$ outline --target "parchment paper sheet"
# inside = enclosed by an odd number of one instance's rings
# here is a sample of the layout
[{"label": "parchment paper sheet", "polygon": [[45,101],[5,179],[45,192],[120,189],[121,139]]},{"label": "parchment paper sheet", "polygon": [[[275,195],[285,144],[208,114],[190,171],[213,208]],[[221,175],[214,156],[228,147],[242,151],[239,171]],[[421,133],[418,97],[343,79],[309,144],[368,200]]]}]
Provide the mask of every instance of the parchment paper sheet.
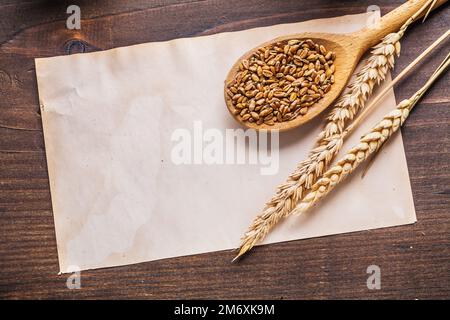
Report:
[{"label": "parchment paper sheet", "polygon": [[[306,31],[345,33],[362,28],[371,14],[363,14],[281,25],[195,38],[179,39],[167,42],[149,43],[99,52],[41,59],[36,59],[36,67],[60,265],[61,272],[123,265],[165,258],[236,248],[245,230],[273,194],[276,188],[308,153],[320,128],[320,119],[301,128],[280,134],[279,172],[274,175],[261,175],[259,165],[174,165],[170,156],[174,143],[170,138],[175,129],[184,128],[192,131],[194,121],[200,120],[204,130],[211,128],[240,128],[226,111],[223,95],[223,82],[234,61],[250,48],[278,36]],[[291,217],[273,231],[264,243],[269,243],[413,223],[416,219],[401,135],[385,146],[363,180],[359,171],[330,195],[323,204],[301,217]],[[343,149],[347,150],[396,103],[392,91],[346,143]]]}]

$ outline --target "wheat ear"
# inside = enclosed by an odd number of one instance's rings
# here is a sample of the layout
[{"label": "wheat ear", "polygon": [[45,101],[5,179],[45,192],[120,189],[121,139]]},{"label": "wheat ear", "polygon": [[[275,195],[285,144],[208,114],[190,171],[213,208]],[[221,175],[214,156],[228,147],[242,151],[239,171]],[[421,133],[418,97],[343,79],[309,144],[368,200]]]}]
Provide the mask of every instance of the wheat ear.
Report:
[{"label": "wheat ear", "polygon": [[450,55],[449,53],[442,63],[422,88],[417,91],[413,96],[408,99],[401,101],[394,110],[384,116],[382,120],[368,133],[363,136],[358,144],[347,152],[336,164],[326,171],[318,181],[312,186],[311,190],[302,200],[294,210],[293,214],[299,214],[304,212],[310,208],[323,198],[359,166],[364,161],[368,159],[371,155],[376,153],[379,149],[400,127],[408,117],[412,108],[414,107],[423,95],[434,82],[450,65]]},{"label": "wheat ear", "polygon": [[262,212],[253,222],[243,237],[237,258],[249,251],[254,245],[264,238],[271,229],[291,212],[303,196],[304,192],[310,189],[312,185],[323,172],[341,148],[342,144],[341,135],[344,129],[345,122],[353,117],[366,101],[374,86],[384,79],[389,69],[393,68],[395,51],[399,52],[400,48],[399,42],[400,34],[390,34],[379,44],[373,48],[372,53],[362,70],[357,74],[355,79],[348,87],[348,91],[337,103],[328,118],[328,123],[318,137],[317,147],[312,150],[307,158],[298,165],[294,172],[290,175],[285,183],[279,186],[275,195],[266,205]]},{"label": "wheat ear", "polygon": [[389,70],[393,68],[395,60],[395,54],[399,55],[401,46],[399,41],[408,27],[430,4],[434,5],[433,0],[429,0],[420,10],[407,20],[397,33],[392,33],[383,38],[381,42],[372,49],[371,54],[361,71],[357,73],[356,77],[347,88],[347,92],[337,103],[328,117],[328,123],[318,137],[317,147],[312,150],[307,159],[300,163],[284,184],[279,186],[275,195],[266,205],[261,213],[252,223],[242,239],[238,254],[233,260],[234,261],[244,254],[265,237],[270,230],[293,210],[306,191],[310,189],[312,185],[323,172],[342,146],[343,139],[342,135],[346,121],[353,119],[355,115],[364,105],[373,90],[374,86],[384,80]]}]

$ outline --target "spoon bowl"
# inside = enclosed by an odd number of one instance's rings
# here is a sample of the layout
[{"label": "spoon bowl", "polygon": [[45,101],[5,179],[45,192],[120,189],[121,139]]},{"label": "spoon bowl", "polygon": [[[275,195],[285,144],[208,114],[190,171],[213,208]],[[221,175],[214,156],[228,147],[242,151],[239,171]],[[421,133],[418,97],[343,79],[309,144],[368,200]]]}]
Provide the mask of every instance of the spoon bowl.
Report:
[{"label": "spoon bowl", "polygon": [[[239,116],[234,113],[235,108],[230,97],[225,93],[225,99],[227,107],[233,117],[239,122],[250,128],[260,130],[277,130],[284,131],[299,126],[315,117],[325,109],[337,98],[344,88],[355,67],[358,59],[357,52],[353,50],[349,36],[343,35],[320,33],[303,33],[280,37],[262,44],[261,47],[293,39],[303,40],[310,39],[317,44],[325,46],[329,51],[333,51],[336,55],[334,62],[336,70],[334,74],[335,79],[335,83],[331,85],[331,89],[317,102],[309,108],[307,113],[303,116],[299,116],[290,121],[278,122],[273,125],[251,123],[242,121]],[[245,59],[249,59],[256,49],[252,49],[244,54],[232,67],[227,77],[225,88],[232,82],[235,76],[239,71],[240,62]],[[348,44],[343,46],[342,44]]]}]

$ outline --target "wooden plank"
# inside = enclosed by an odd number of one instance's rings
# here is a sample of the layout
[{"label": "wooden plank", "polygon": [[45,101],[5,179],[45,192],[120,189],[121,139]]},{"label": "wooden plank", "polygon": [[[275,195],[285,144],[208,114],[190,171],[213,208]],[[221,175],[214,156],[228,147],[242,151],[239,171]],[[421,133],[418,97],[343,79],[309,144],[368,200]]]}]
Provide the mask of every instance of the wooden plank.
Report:
[{"label": "wooden plank", "polygon": [[[403,130],[406,153],[416,208],[419,221],[413,225],[290,242],[260,247],[238,264],[229,264],[232,252],[220,252],[158,261],[109,269],[82,272],[82,290],[67,290],[65,276],[59,276],[54,229],[34,68],[33,58],[65,54],[82,50],[90,51],[147,42],[199,35],[362,12],[372,1],[315,1],[313,8],[306,9],[305,0],[273,1],[268,0],[230,1],[141,1],[87,1],[82,4],[82,30],[76,32],[65,30],[65,6],[63,2],[6,0],[0,4],[0,164],[0,298],[7,298],[229,298],[272,298],[276,299],[313,298],[450,298],[450,169],[450,114],[449,75],[445,75],[417,106]],[[413,25],[402,41],[402,54],[397,63],[395,75],[447,29],[450,15],[448,6],[431,15],[427,23]],[[397,100],[408,97],[418,88],[446,54],[445,50],[440,50],[421,65],[420,72],[415,72],[395,89]],[[382,272],[382,290],[369,291],[366,286],[366,267],[372,264],[380,265]],[[385,13],[402,2],[383,0],[377,2]]]}]

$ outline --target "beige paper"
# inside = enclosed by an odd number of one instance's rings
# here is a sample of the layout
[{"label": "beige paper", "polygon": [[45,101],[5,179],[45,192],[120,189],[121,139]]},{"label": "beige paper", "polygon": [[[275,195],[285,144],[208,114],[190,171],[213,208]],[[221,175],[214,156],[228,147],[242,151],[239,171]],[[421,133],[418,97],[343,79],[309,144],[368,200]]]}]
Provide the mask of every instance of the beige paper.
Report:
[{"label": "beige paper", "polygon": [[[223,97],[223,82],[229,69],[238,57],[250,48],[278,36],[305,31],[345,33],[364,27],[371,14],[361,14],[328,19],[324,19],[158,43],[149,43],[99,52],[35,60],[44,131],[60,266],[61,272],[123,265],[165,258],[236,248],[242,235],[277,187],[308,153],[320,128],[320,119],[301,128],[280,134],[279,172],[274,175],[261,175],[259,165],[175,165],[171,160],[171,151],[174,145],[170,135],[178,128],[192,129],[195,121],[201,121],[203,129],[216,128],[222,132],[227,128],[239,128],[226,109]],[[401,136],[397,135],[382,151],[363,180],[358,172],[331,194],[323,204],[303,216],[289,218],[265,240],[269,243],[413,223],[416,219]],[[344,147],[345,151],[384,114],[396,105],[392,90],[380,105],[348,140]]]}]

